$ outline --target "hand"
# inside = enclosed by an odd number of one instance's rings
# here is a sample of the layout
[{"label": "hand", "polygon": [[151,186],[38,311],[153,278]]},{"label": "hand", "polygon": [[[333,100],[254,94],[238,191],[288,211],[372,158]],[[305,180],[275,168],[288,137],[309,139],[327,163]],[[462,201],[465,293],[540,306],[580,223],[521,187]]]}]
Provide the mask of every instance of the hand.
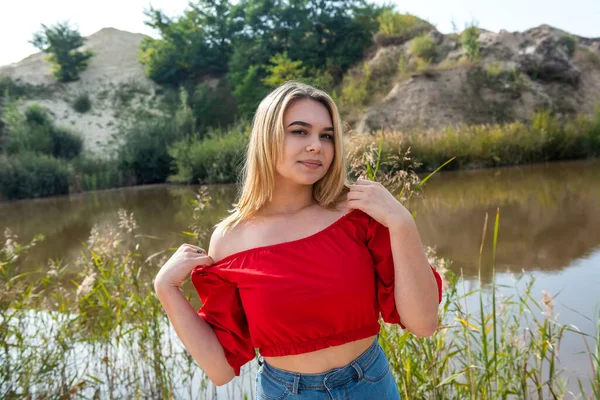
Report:
[{"label": "hand", "polygon": [[195,267],[200,266],[209,266],[213,264],[212,258],[206,254],[206,251],[197,246],[183,243],[171,257],[161,268],[156,276],[154,286],[157,287],[175,287],[179,288]]},{"label": "hand", "polygon": [[404,221],[408,218],[412,219],[410,212],[380,183],[364,179],[358,179],[354,185],[350,185],[350,190],[347,195],[348,202],[346,206],[350,209],[359,209],[366,213],[383,225],[389,228]]}]

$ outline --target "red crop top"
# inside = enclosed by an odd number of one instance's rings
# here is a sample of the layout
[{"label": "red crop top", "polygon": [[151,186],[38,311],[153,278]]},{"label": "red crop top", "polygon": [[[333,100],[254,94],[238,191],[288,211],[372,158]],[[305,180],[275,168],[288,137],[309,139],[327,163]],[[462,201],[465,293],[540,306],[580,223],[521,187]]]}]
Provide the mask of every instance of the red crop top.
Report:
[{"label": "red crop top", "polygon": [[[212,326],[230,364],[238,376],[241,366],[255,357],[255,347],[264,356],[279,356],[306,353],[376,335],[380,329],[378,319],[380,312],[384,322],[401,324],[394,300],[394,268],[388,229],[360,210],[353,210],[319,232],[297,240],[249,249],[232,254],[207,267],[199,265],[191,273],[191,280],[202,301],[198,314]],[[441,303],[441,278],[432,267],[438,285],[439,299]]]}]

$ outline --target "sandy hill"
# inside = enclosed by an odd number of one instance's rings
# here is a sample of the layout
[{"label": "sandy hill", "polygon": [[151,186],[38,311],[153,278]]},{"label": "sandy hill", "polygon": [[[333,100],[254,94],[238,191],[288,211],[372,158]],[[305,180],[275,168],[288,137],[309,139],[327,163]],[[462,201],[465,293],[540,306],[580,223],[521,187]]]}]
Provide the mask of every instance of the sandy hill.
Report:
[{"label": "sandy hill", "polygon": [[443,35],[432,27],[428,33],[437,46],[437,53],[431,65],[416,72],[414,66],[416,57],[412,53],[413,38],[388,46],[381,46],[368,62],[374,72],[386,70],[386,65],[397,65],[402,59],[408,72],[403,79],[397,79],[386,96],[353,121],[358,132],[368,132],[379,129],[408,130],[418,128],[438,128],[461,123],[485,123],[521,120],[528,121],[534,112],[542,108],[550,109],[559,113],[592,113],[595,107],[600,106],[600,38],[593,39],[578,37],[545,24],[521,33],[502,31],[496,33],[482,30],[478,39],[480,50],[480,59],[478,63],[465,62],[465,53],[456,35]]},{"label": "sandy hill", "polygon": [[[96,54],[90,61],[86,70],[81,73],[79,81],[66,84],[57,84],[51,73],[51,64],[44,60],[47,54],[36,53],[16,63],[0,67],[0,75],[9,76],[22,83],[47,86],[51,95],[38,99],[30,99],[23,103],[23,107],[33,103],[38,103],[50,109],[59,124],[71,126],[84,136],[86,150],[95,152],[115,134],[120,111],[125,103],[142,104],[154,95],[155,84],[145,77],[144,66],[139,63],[137,55],[138,48],[145,35],[127,32],[111,28],[105,28],[86,38],[84,49],[89,49]],[[82,93],[88,93],[93,105],[89,113],[79,114],[73,110],[72,103],[75,97]]]},{"label": "sandy hill", "polygon": [[[535,110],[546,108],[565,113],[583,112],[591,113],[596,105],[600,105],[600,39],[576,37],[546,24],[521,33],[501,31],[497,33],[482,30],[478,39],[481,60],[477,63],[465,62],[465,55],[457,35],[443,35],[433,27],[421,28],[413,34],[379,44],[367,61],[374,73],[391,75],[389,89],[363,112],[352,115],[347,120],[359,132],[371,132],[378,129],[408,130],[415,128],[437,128],[460,123],[486,123],[529,119]],[[51,74],[49,64],[41,53],[34,54],[17,63],[0,68],[0,75],[6,75],[21,82],[49,87],[51,95],[25,101],[23,107],[35,102],[49,108],[59,123],[71,126],[83,134],[87,151],[98,152],[117,132],[116,128],[125,105],[152,107],[156,85],[144,76],[144,68],[138,61],[137,52],[144,35],[105,28],[87,38],[85,47],[96,53],[78,82],[57,85]],[[429,67],[416,69],[417,59],[411,50],[416,34],[426,33],[436,44],[436,55]],[[73,98],[82,93],[89,93],[93,108],[83,115],[75,112],[72,106]],[[402,62],[404,72],[398,76],[399,66]]]}]

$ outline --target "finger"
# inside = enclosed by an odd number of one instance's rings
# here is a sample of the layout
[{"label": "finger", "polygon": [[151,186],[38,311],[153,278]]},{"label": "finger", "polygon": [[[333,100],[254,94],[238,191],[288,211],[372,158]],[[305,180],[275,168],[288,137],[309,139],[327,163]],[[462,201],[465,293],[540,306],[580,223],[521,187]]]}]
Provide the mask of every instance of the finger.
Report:
[{"label": "finger", "polygon": [[209,256],[202,256],[204,257],[200,257],[196,260],[195,261],[196,265],[210,266],[210,265],[214,264],[214,260]]},{"label": "finger", "polygon": [[356,192],[360,192],[361,191],[365,188],[365,185],[349,185],[350,191]]},{"label": "finger", "polygon": [[349,192],[347,195],[347,199],[350,200],[358,200],[363,198],[363,192],[358,192],[358,191],[356,192]]},{"label": "finger", "polygon": [[213,262],[214,262],[211,257],[207,255],[189,252],[185,252],[183,256],[186,260],[192,260],[195,262],[204,262],[208,260],[212,263]]},{"label": "finger", "polygon": [[184,248],[183,246],[183,251],[188,252],[192,252],[200,254],[206,254],[206,250],[198,246],[191,245],[187,244],[186,243]]},{"label": "finger", "polygon": [[361,200],[348,200],[346,207],[349,209],[363,209],[363,204]]},{"label": "finger", "polygon": [[373,183],[372,181],[367,179],[362,178],[358,178],[356,182],[356,185],[369,185]]}]

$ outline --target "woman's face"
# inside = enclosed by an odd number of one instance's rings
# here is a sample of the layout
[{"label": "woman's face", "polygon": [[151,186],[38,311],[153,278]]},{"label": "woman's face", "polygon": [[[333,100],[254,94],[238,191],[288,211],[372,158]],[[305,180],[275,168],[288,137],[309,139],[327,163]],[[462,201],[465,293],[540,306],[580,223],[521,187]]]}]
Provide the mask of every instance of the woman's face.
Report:
[{"label": "woman's face", "polygon": [[309,99],[300,99],[291,103],[285,111],[283,120],[284,124],[284,136],[282,158],[277,162],[276,171],[279,176],[299,184],[312,185],[324,176],[331,165],[334,155],[334,133],[332,120],[325,106],[319,102]]}]

